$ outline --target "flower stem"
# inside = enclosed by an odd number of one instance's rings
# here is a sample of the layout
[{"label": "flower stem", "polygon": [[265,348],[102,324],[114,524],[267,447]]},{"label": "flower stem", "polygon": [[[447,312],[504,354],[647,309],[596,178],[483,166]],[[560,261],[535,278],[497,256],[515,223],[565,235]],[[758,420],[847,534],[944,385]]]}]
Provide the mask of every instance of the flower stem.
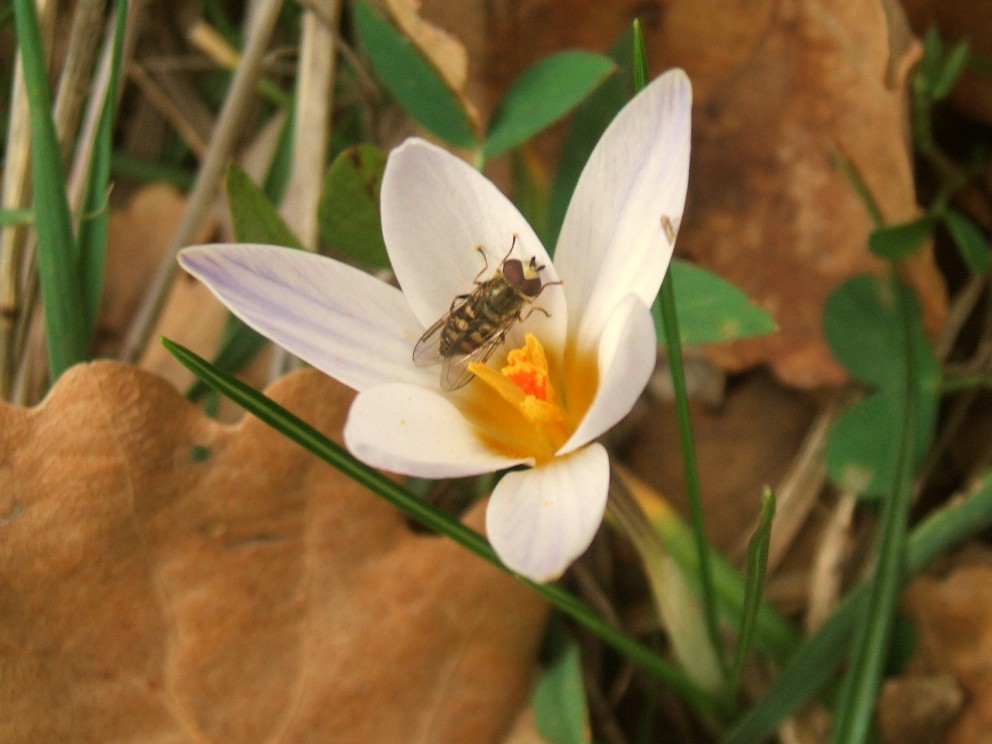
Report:
[{"label": "flower stem", "polygon": [[728,671],[718,624],[718,612],[711,557],[705,530],[701,493],[681,347],[672,276],[670,272],[664,278],[659,296],[661,312],[664,325],[669,364],[673,384],[691,525],[695,540],[706,627],[714,652],[724,673]]},{"label": "flower stem", "polygon": [[668,636],[676,658],[692,679],[710,692],[717,693],[723,686],[724,671],[712,648],[701,619],[702,609],[685,574],[669,551],[636,499],[620,478],[612,477],[607,511],[608,515],[635,547],[642,561],[659,619]]}]

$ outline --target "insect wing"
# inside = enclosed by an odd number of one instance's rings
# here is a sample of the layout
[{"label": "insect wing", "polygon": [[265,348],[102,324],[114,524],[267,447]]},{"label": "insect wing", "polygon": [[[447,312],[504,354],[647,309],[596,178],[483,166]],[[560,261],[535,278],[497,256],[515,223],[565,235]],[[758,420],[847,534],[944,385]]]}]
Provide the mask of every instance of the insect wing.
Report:
[{"label": "insect wing", "polygon": [[443,360],[440,350],[442,337],[442,333],[448,322],[450,313],[443,316],[425,331],[415,346],[412,358],[415,365],[419,367],[426,367],[438,364]]},{"label": "insect wing", "polygon": [[502,334],[497,334],[469,353],[447,357],[444,357],[441,374],[441,387],[449,392],[459,389],[469,383],[475,375],[468,369],[471,363],[485,363],[499,346],[502,340]]}]

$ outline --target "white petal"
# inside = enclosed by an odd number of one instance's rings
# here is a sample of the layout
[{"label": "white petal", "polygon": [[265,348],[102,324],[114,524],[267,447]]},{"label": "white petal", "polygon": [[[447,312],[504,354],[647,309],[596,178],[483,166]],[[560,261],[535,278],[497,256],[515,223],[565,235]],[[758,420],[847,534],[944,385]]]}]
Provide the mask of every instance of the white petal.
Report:
[{"label": "white petal", "polygon": [[[540,273],[545,283],[557,281],[556,271],[539,239],[515,206],[486,178],[463,161],[435,145],[413,137],[390,153],[380,190],[383,234],[394,272],[414,313],[426,328],[447,313],[456,295],[469,293],[474,289],[473,278],[488,279],[497,269],[513,243],[513,234],[519,236],[512,256],[528,260],[533,257],[546,268]],[[562,345],[566,320],[564,295],[560,287],[548,287],[537,302],[550,316],[535,311],[526,325],[553,349]],[[475,247],[485,248],[486,262]]]},{"label": "white petal", "polygon": [[423,330],[399,290],[339,261],[302,251],[266,245],[231,244],[190,247],[181,252],[178,259],[183,268],[206,284],[229,309],[251,327],[315,367],[358,391],[387,382],[400,381],[437,386],[437,370],[415,368],[411,353]]},{"label": "white petal", "polygon": [[671,259],[674,241],[669,239],[681,221],[687,188],[690,142],[691,86],[684,72],[673,69],[650,84],[617,115],[595,148],[577,184],[563,224],[555,256],[557,270],[566,282],[564,287],[570,311],[569,328],[581,344],[589,344],[620,299],[634,292],[650,307]]},{"label": "white petal", "polygon": [[607,500],[609,480],[609,461],[605,450],[600,444],[594,444],[579,451],[532,469],[507,473],[494,490],[487,509],[486,529],[489,540],[502,561],[512,570],[535,581],[542,582],[554,580],[589,546],[601,523]]},{"label": "white petal", "polygon": [[657,342],[655,329],[650,309],[644,305],[639,297],[631,294],[621,302],[609,319],[599,339],[598,357],[599,385],[591,406],[576,430],[557,454],[563,454],[573,451],[599,436],[628,414],[644,389],[655,367]]},{"label": "white petal", "polygon": [[366,390],[357,396],[351,407],[344,431],[344,438],[349,451],[366,464],[389,471],[426,478],[451,478],[491,472],[521,464],[527,464],[530,460],[510,459],[487,448],[453,403],[442,395],[415,385],[389,384]]}]

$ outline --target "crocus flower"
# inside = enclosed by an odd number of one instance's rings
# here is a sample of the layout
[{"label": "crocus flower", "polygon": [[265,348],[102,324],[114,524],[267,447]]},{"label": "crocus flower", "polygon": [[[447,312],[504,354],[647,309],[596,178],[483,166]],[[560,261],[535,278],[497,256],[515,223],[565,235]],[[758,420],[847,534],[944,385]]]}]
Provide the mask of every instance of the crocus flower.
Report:
[{"label": "crocus flower", "polygon": [[[181,266],[205,283],[243,321],[305,361],[358,391],[344,430],[345,444],[356,457],[377,468],[424,478],[461,477],[506,470],[490,497],[485,528],[495,551],[510,569],[539,582],[555,579],[588,547],[604,515],[609,483],[609,457],[597,439],[630,411],[651,376],[656,360],[656,337],[650,309],[668,266],[685,201],[689,159],[691,88],[683,71],[673,70],[651,83],[618,114],[594,150],[580,178],[564,220],[553,262],[530,225],[490,181],[459,158],[421,139],[409,139],[389,155],[381,189],[382,230],[399,289],[343,263],[306,252],[261,245],[210,245],[187,248],[180,255]],[[452,308],[454,299],[471,293],[500,269],[503,258],[516,259],[542,282],[540,294],[529,293],[486,363],[471,364],[472,381],[456,390],[442,384],[441,368],[415,365],[412,354],[419,338]]]}]

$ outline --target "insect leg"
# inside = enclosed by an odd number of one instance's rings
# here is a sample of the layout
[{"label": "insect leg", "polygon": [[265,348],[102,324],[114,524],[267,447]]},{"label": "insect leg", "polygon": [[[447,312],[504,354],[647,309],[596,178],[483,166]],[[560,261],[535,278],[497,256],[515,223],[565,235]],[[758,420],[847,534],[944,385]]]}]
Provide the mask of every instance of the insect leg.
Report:
[{"label": "insect leg", "polygon": [[530,317],[533,312],[538,311],[542,312],[547,317],[551,317],[551,314],[544,308],[538,305],[532,305],[526,315],[521,317],[518,315],[520,321],[526,321]]},{"label": "insect leg", "polygon": [[[473,279],[474,284],[480,284],[479,278],[488,270],[488,261],[484,247],[480,244],[475,247],[475,248],[483,258],[484,262],[484,266]],[[466,297],[469,295],[461,295],[459,297]]]}]

